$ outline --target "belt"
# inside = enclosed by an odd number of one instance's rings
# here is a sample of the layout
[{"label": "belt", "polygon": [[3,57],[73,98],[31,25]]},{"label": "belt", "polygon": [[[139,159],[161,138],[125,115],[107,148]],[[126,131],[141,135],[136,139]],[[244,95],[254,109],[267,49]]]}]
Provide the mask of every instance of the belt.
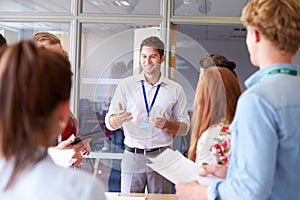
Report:
[{"label": "belt", "polygon": [[126,150],[132,153],[139,154],[144,154],[144,155],[152,153],[151,154],[157,153],[158,154],[164,151],[164,150],[168,148],[168,146],[156,148],[148,149],[144,149],[134,148],[128,147],[126,144],[125,146],[125,150]]}]

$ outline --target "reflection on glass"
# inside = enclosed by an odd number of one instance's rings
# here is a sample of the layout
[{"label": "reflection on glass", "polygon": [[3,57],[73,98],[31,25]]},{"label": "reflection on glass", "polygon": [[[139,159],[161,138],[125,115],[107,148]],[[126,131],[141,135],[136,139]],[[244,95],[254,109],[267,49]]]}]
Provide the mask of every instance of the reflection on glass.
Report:
[{"label": "reflection on glass", "polygon": [[[102,137],[92,140],[91,145],[93,151],[115,152],[119,152],[120,148],[112,141],[107,138],[104,133],[104,118],[113,95],[119,79],[133,75],[134,68],[139,66],[134,66],[135,52],[140,50],[136,44],[137,30],[148,28],[157,27],[157,25],[116,24],[82,23],[82,35],[80,76],[79,97],[80,95],[79,114],[79,128],[82,133],[87,133],[97,130],[101,132]],[[118,140],[119,138],[114,138]]]},{"label": "reflection on glass", "polygon": [[174,15],[196,16],[224,16],[239,17],[241,14],[242,8],[246,5],[249,0],[239,0],[241,1],[233,0],[222,0],[218,1],[212,0],[173,0],[174,6]]},{"label": "reflection on glass", "polygon": [[70,13],[71,7],[71,0],[54,0],[40,1],[34,0],[36,1],[20,0],[1,0],[0,3],[0,13],[9,12],[24,12],[26,13],[37,12],[54,13],[52,12],[61,13]]},{"label": "reflection on glass", "polygon": [[199,58],[203,56],[208,54],[207,50],[194,38],[186,34],[186,32],[180,32],[181,29],[179,24],[178,26],[180,29],[177,28],[176,35],[176,81],[182,85],[184,89],[185,93],[187,97],[187,104],[188,110],[192,110],[194,97],[199,76]]},{"label": "reflection on glass", "polygon": [[160,12],[160,6],[161,0],[109,0],[87,0],[83,1],[83,13],[99,13],[118,14],[159,14]]},{"label": "reflection on glass", "polygon": [[[199,61],[207,55],[216,53],[223,55],[237,64],[235,70],[239,78],[242,88],[245,89],[244,83],[247,78],[257,70],[250,62],[249,55],[245,42],[246,40],[246,31],[245,27],[241,26],[215,25],[188,25],[179,24],[177,27],[177,31],[191,38],[187,40],[186,38],[176,36],[176,52],[182,54],[183,58],[189,57],[188,61],[192,61],[192,65],[199,70]],[[206,51],[201,51],[194,49],[195,43],[202,47]]]},{"label": "reflection on glass", "polygon": [[240,25],[233,26],[217,25],[193,25],[187,24],[189,25],[183,24],[179,24],[181,25],[177,25],[177,30],[182,33],[196,40],[196,41],[203,40],[240,40],[244,41],[246,36],[246,29],[244,26]]},{"label": "reflection on glass", "polygon": [[69,52],[70,34],[70,24],[68,23],[60,23],[38,22],[0,22],[0,30],[2,30],[2,33],[7,40],[8,44],[11,44],[18,41],[22,39],[31,39],[33,35],[37,32],[43,31],[50,32],[58,36],[61,40],[64,49],[68,52]]}]

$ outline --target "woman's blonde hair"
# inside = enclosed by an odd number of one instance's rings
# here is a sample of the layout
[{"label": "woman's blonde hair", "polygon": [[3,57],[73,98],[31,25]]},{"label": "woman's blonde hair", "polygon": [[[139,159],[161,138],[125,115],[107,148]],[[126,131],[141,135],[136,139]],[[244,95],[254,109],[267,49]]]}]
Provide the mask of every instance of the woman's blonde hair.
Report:
[{"label": "woman's blonde hair", "polygon": [[34,34],[33,39],[36,42],[41,42],[41,43],[45,41],[47,41],[52,45],[59,44],[62,50],[62,53],[65,58],[69,60],[69,56],[67,50],[66,52],[62,46],[61,41],[56,35],[55,35],[51,33],[47,32],[38,32]]},{"label": "woman's blonde hair", "polygon": [[225,120],[231,122],[234,116],[238,99],[241,94],[241,90],[239,82],[237,78],[229,69],[215,66],[216,67],[211,67],[205,70],[203,74],[199,78],[194,101],[192,118],[191,127],[191,142],[188,154],[189,159],[195,161],[195,156],[197,143],[203,132],[207,130],[211,125],[217,124]]},{"label": "woman's blonde hair", "polygon": [[33,39],[34,41],[38,42],[42,42],[47,41],[51,44],[53,45],[54,44],[60,44],[61,46],[61,42],[59,38],[55,35],[51,33],[47,32],[38,32],[34,34]]}]

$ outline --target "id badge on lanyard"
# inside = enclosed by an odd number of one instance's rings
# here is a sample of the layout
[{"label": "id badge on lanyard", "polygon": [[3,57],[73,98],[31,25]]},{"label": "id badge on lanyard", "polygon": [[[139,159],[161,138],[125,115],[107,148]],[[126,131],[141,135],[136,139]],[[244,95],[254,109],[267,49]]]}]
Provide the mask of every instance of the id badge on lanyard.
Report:
[{"label": "id badge on lanyard", "polygon": [[147,113],[147,120],[142,121],[140,124],[140,128],[148,132],[152,132],[154,127],[153,126],[151,122],[150,121],[150,113],[155,101],[159,90],[161,85],[160,84],[158,85],[152,101],[150,107],[149,107],[147,99],[146,92],[144,84],[144,81],[141,81],[142,85],[144,100]]}]

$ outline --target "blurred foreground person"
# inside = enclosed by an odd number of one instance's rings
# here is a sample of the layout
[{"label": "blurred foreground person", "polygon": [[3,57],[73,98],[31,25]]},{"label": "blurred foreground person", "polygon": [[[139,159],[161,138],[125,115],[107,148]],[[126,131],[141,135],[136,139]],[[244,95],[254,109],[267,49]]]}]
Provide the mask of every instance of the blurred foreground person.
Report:
[{"label": "blurred foreground person", "polygon": [[70,64],[62,55],[42,48],[38,48],[32,41],[22,41],[14,45],[7,47],[5,51],[1,53],[0,62],[0,172],[0,200],[13,199],[31,200],[50,199],[77,199],[87,200],[90,199],[104,199],[103,188],[102,184],[89,175],[82,171],[66,169],[55,165],[47,153],[47,148],[54,143],[62,128],[64,128],[68,118],[70,98],[71,78]]}]

